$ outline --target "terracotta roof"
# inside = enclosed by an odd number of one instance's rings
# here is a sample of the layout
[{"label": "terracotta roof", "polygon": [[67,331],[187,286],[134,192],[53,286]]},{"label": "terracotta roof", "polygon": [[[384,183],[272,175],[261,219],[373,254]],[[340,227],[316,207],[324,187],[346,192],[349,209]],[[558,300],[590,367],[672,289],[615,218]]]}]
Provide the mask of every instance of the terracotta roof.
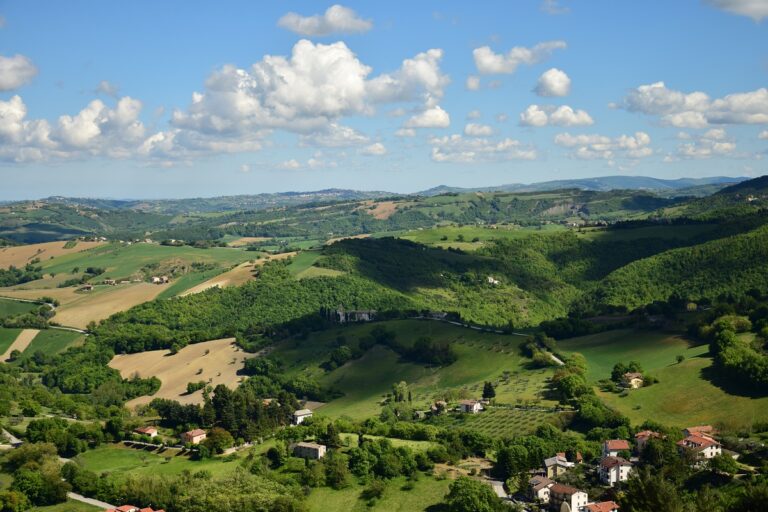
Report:
[{"label": "terracotta roof", "polygon": [[144,426],[146,427],[141,427],[137,428],[134,430],[135,432],[148,434],[152,432],[157,432],[157,428],[149,426]]},{"label": "terracotta roof", "polygon": [[636,439],[647,438],[645,439],[653,437],[656,438],[660,438],[663,436],[659,433],[654,431],[646,430],[644,431],[638,432],[635,436]]},{"label": "terracotta roof", "polygon": [[721,444],[710,437],[705,435],[701,435],[693,434],[680,441],[677,442],[677,445],[690,448],[697,450],[704,449],[711,446],[718,446]]},{"label": "terracotta roof", "polygon": [[620,466],[631,465],[631,463],[625,459],[620,457],[615,457],[609,456],[602,459],[600,463],[600,468],[608,469],[616,466]]},{"label": "terracotta roof", "polygon": [[184,433],[184,435],[188,436],[195,437],[206,434],[206,431],[201,429],[195,429]]},{"label": "terracotta roof", "polygon": [[572,495],[579,492],[583,492],[577,488],[557,483],[555,483],[550,489],[552,493],[559,494],[568,495]]},{"label": "terracotta roof", "polygon": [[702,425],[698,426],[695,426],[684,429],[690,433],[709,434],[714,433],[714,428],[710,425]]},{"label": "terracotta roof", "polygon": [[533,491],[536,492],[551,485],[555,484],[554,481],[544,476],[535,476],[530,479],[529,483],[532,487]]},{"label": "terracotta roof", "polygon": [[623,375],[625,379],[629,380],[637,378],[639,379],[643,379],[643,374],[638,372],[628,372]]},{"label": "terracotta roof", "polygon": [[612,501],[608,501],[604,502],[601,502],[589,504],[586,506],[586,510],[590,512],[611,512],[614,510],[620,509],[619,508],[618,504]]},{"label": "terracotta roof", "polygon": [[613,451],[629,450],[630,448],[628,441],[624,440],[608,440],[603,444],[608,450]]}]

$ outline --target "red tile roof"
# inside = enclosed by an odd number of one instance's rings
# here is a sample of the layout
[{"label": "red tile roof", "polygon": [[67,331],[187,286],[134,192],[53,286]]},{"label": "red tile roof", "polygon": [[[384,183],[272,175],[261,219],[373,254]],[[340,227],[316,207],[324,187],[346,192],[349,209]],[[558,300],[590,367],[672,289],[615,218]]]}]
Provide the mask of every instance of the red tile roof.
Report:
[{"label": "red tile roof", "polygon": [[600,463],[600,468],[608,469],[617,466],[632,465],[629,461],[620,457],[614,457],[610,456],[602,459]]},{"label": "red tile roof", "polygon": [[589,504],[586,506],[586,510],[590,512],[611,512],[614,510],[620,509],[619,508],[618,504],[612,501],[608,501],[604,502],[601,502]]},{"label": "red tile roof", "polygon": [[557,483],[555,483],[550,489],[551,493],[557,494],[568,495],[572,495],[578,492],[583,492],[578,489],[574,487],[569,486]]},{"label": "red tile roof", "polygon": [[604,444],[606,448],[610,451],[614,451],[629,450],[630,448],[628,441],[624,440],[607,440]]},{"label": "red tile roof", "polygon": [[708,436],[704,435],[693,434],[678,442],[677,445],[690,448],[697,450],[701,450],[711,446],[716,446],[720,445],[720,443]]},{"label": "red tile roof", "polygon": [[184,433],[184,435],[192,437],[195,437],[206,434],[206,431],[201,429],[195,429]]},{"label": "red tile roof", "polygon": [[654,431],[646,430],[644,431],[638,432],[635,436],[636,439],[640,439],[643,438],[647,439],[652,437],[656,438],[660,438],[663,436],[659,433]]}]

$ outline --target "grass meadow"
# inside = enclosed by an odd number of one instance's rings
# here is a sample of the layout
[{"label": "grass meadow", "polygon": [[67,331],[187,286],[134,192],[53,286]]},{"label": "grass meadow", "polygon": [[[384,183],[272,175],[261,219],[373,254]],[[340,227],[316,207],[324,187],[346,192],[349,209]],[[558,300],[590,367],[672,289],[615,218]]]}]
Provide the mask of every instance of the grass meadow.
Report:
[{"label": "grass meadow", "polygon": [[3,318],[20,314],[26,313],[40,307],[39,304],[9,300],[0,298],[0,318]]}]

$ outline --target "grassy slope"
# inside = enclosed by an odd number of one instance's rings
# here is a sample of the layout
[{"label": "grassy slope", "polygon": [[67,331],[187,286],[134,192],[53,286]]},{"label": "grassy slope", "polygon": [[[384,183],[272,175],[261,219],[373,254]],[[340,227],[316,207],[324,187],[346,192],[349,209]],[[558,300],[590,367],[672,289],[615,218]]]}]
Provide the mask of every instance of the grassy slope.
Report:
[{"label": "grassy slope", "polygon": [[430,476],[422,476],[411,491],[400,490],[405,483],[405,479],[401,477],[387,481],[386,489],[382,498],[376,501],[372,507],[368,507],[365,501],[359,498],[364,486],[354,484],[344,489],[338,491],[326,487],[313,489],[307,500],[308,507],[311,512],[340,511],[361,512],[365,511],[382,512],[406,512],[427,510],[431,506],[440,503],[448,491],[450,480],[439,480]]},{"label": "grassy slope", "polygon": [[4,299],[0,299],[0,318],[17,315],[31,311],[39,307],[38,304],[14,301]]},{"label": "grassy slope", "polygon": [[321,408],[319,413],[333,417],[345,415],[359,419],[378,414],[381,396],[391,391],[392,384],[404,380],[411,385],[416,406],[426,406],[438,390],[467,388],[471,394],[480,396],[484,380],[497,380],[504,371],[511,371],[512,377],[509,384],[501,386],[497,391],[499,401],[513,402],[518,398],[535,399],[540,397],[548,371],[529,372],[525,367],[528,361],[520,356],[518,347],[523,338],[485,333],[437,322],[406,320],[385,322],[386,329],[395,331],[399,340],[405,343],[411,343],[421,336],[429,336],[436,340],[444,340],[451,343],[459,356],[457,362],[445,368],[429,368],[419,365],[400,362],[396,353],[377,345],[361,358],[327,373],[319,367],[335,345],[337,336],[343,336],[351,341],[366,335],[376,324],[356,325],[313,334],[306,341],[291,340],[277,347],[274,353],[288,364],[288,374],[306,373],[319,378],[321,382],[339,389],[346,395]]},{"label": "grassy slope", "polygon": [[153,244],[135,244],[128,246],[122,246],[118,244],[110,244],[105,246],[75,254],[65,256],[43,263],[44,271],[58,273],[69,272],[75,267],[85,268],[89,266],[106,268],[105,274],[96,279],[102,279],[107,276],[115,278],[121,278],[128,277],[146,265],[173,259],[180,259],[189,262],[198,262],[217,263],[223,266],[227,267],[253,258],[253,254],[240,249],[226,248],[196,249],[188,246],[178,247],[164,246]]},{"label": "grassy slope", "polygon": [[0,328],[0,354],[4,354],[7,349],[8,349],[18,336],[21,331],[21,329]]},{"label": "grassy slope", "polygon": [[707,353],[709,348],[705,345],[692,346],[688,340],[681,336],[657,331],[645,331],[625,329],[611,331],[560,341],[558,344],[560,351],[566,354],[578,352],[584,355],[588,361],[588,378],[593,381],[609,378],[614,365],[619,362],[638,361],[646,372],[653,372],[674,364],[677,355],[683,355],[687,358]]},{"label": "grassy slope", "polygon": [[60,353],[68,347],[83,340],[84,336],[80,333],[76,332],[54,329],[46,329],[39,332],[35,337],[19,359],[21,361],[32,356],[37,351],[41,351],[49,355]]},{"label": "grassy slope", "polygon": [[[562,231],[567,228],[559,225],[554,224],[533,228],[508,227],[502,226],[497,229],[479,226],[445,226],[428,229],[407,231],[398,237],[424,244],[446,248],[451,247],[466,250],[474,250],[482,246],[483,242],[494,239],[515,239],[524,238],[533,234],[542,234]],[[458,235],[464,236],[464,242],[457,242]],[[472,242],[474,238],[479,238],[479,242]],[[448,240],[440,240],[445,236]]]},{"label": "grassy slope", "polygon": [[171,286],[162,292],[157,297],[157,299],[167,299],[178,295],[222,273],[224,269],[219,268],[202,272],[197,272],[189,273],[173,280]]},{"label": "grassy slope", "polygon": [[35,507],[29,509],[29,512],[102,512],[103,509],[69,499],[67,502],[51,506]]}]

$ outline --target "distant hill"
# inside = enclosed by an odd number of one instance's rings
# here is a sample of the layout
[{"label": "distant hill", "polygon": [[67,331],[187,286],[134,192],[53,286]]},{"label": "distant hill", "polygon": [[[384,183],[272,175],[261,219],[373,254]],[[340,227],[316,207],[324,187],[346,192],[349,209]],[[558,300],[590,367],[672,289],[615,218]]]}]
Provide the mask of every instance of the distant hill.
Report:
[{"label": "distant hill", "polygon": [[768,192],[768,175],[740,182],[734,185],[727,186],[719,191],[718,193],[722,195],[724,194],[743,193],[764,193]]},{"label": "distant hill", "polygon": [[[443,185],[420,192],[419,195],[430,196],[450,193],[499,191],[516,192],[527,192],[544,191],[576,188],[577,189],[595,191],[626,190],[671,191],[685,191],[692,192],[699,187],[722,186],[741,182],[747,178],[732,177],[684,178],[668,180],[658,178],[639,176],[606,176],[604,177],[549,181],[530,184],[509,184],[496,186],[473,188],[452,187]],[[711,188],[701,195],[713,192]]]}]

